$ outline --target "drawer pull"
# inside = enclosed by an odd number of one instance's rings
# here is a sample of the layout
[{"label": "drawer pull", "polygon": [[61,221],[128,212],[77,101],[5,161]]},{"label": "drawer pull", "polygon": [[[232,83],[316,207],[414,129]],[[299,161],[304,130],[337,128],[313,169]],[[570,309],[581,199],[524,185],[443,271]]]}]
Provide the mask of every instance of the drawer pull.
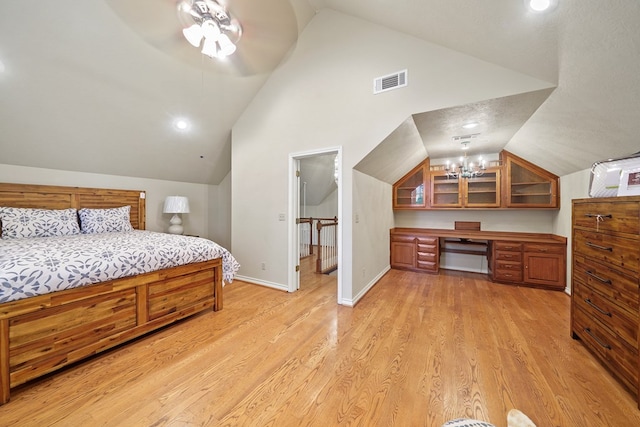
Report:
[{"label": "drawer pull", "polygon": [[584,301],[592,307],[601,313],[609,317],[612,317],[612,313],[610,312],[608,312],[602,309],[592,302],[589,298],[585,298]]},{"label": "drawer pull", "polygon": [[607,251],[612,252],[614,248],[610,247],[606,247],[598,245],[592,243],[587,241],[586,244],[588,246],[593,248]]},{"label": "drawer pull", "polygon": [[600,221],[605,218],[613,219],[612,218],[612,214],[603,215],[601,214],[596,214],[588,213],[584,216],[591,218],[595,217],[596,218]]},{"label": "drawer pull", "polygon": [[605,279],[587,270],[586,273],[586,274],[595,279],[603,283],[611,285],[610,284],[612,283],[610,279]]},{"label": "drawer pull", "polygon": [[589,335],[601,346],[606,349],[611,350],[611,346],[607,344],[602,342],[598,337],[593,334],[590,328],[584,328],[584,331]]}]

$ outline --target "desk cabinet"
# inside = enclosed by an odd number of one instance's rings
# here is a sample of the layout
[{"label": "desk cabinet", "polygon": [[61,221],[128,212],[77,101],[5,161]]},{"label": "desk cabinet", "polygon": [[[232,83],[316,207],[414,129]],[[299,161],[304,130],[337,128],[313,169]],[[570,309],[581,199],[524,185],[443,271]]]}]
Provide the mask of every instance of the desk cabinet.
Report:
[{"label": "desk cabinet", "polygon": [[[490,279],[496,282],[530,286],[564,291],[566,280],[566,239],[559,236],[533,233],[487,232],[480,231],[407,228],[395,228],[390,230],[390,263],[392,268],[434,273],[439,271],[440,251],[478,254],[482,256],[486,253],[488,261]],[[448,249],[444,243],[441,247],[441,238],[443,242],[456,240],[477,242],[483,241],[482,245],[488,245],[487,251]]]},{"label": "desk cabinet", "polygon": [[577,199],[572,201],[572,236],[573,240],[572,275],[571,332],[574,338],[579,339],[590,352],[624,385],[638,398],[639,374],[638,336],[640,309],[639,291],[640,247],[640,197],[628,197]]},{"label": "desk cabinet", "polygon": [[391,247],[391,268],[402,269],[424,272],[437,273],[439,269],[439,238],[417,234],[411,235],[394,235],[392,232],[390,241]]}]

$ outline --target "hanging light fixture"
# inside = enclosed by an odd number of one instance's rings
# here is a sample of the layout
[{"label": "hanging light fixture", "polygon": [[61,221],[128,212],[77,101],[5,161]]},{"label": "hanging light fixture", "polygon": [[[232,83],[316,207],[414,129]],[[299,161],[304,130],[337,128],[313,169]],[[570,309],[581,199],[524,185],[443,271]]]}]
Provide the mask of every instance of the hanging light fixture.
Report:
[{"label": "hanging light fixture", "polygon": [[464,155],[459,159],[460,163],[458,164],[447,161],[445,168],[448,177],[453,179],[464,178],[472,178],[482,176],[486,168],[486,163],[480,155],[477,164],[470,161],[467,155],[467,151],[469,147],[471,137],[477,136],[478,134],[463,137],[454,137],[453,140],[459,140],[462,138],[469,138],[461,140],[462,148]]},{"label": "hanging light fixture", "polygon": [[227,10],[214,0],[186,0],[179,3],[178,7],[179,15],[185,24],[183,35],[191,45],[201,49],[201,53],[212,58],[222,59],[235,53],[242,31],[239,22],[229,14]]}]

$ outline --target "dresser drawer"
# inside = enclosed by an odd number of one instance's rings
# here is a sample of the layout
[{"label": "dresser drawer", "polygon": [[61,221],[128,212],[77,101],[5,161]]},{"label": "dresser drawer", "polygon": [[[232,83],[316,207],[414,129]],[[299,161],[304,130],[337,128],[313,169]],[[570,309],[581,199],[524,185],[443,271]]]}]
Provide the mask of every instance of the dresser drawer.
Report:
[{"label": "dresser drawer", "polygon": [[637,391],[638,354],[637,350],[630,348],[606,327],[600,323],[597,319],[592,318],[579,308],[576,308],[573,312],[573,332],[580,337],[585,345],[606,365],[616,374],[626,387],[635,392]]},{"label": "dresser drawer", "polygon": [[500,260],[515,262],[521,262],[522,260],[522,253],[520,252],[511,252],[499,250],[498,249],[495,253],[495,257],[496,261],[502,261]]},{"label": "dresser drawer", "polygon": [[637,270],[639,266],[639,255],[638,240],[620,237],[598,232],[574,229],[574,242],[573,250],[577,253],[584,255],[602,262],[625,268],[631,270]]},{"label": "dresser drawer", "polygon": [[574,282],[574,288],[572,291],[576,293],[573,299],[575,304],[592,318],[596,318],[616,335],[625,341],[631,347],[637,349],[638,328],[637,327],[638,317],[637,313],[632,313],[611,302],[604,297],[587,286],[579,282]]},{"label": "dresser drawer", "polygon": [[639,207],[637,202],[604,202],[590,201],[587,203],[574,203],[574,208],[573,213],[575,226],[589,228],[595,231],[616,232],[633,234],[637,235],[640,231]]},{"label": "dresser drawer", "polygon": [[559,254],[564,254],[566,250],[565,245],[544,244],[540,243],[525,243],[523,249],[524,252],[540,253]]},{"label": "dresser drawer", "polygon": [[607,299],[629,312],[636,314],[636,320],[640,308],[638,279],[635,274],[626,274],[609,266],[587,258],[577,253],[574,257],[574,263],[573,274],[574,280],[584,284]]},{"label": "dresser drawer", "polygon": [[496,250],[499,251],[503,251],[520,252],[522,249],[522,243],[516,242],[495,241],[493,244]]}]

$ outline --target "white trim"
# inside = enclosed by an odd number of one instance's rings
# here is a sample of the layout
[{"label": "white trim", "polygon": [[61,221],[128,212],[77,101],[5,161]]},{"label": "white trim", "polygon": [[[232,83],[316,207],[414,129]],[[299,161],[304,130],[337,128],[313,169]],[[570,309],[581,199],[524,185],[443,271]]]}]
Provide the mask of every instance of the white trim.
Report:
[{"label": "white trim", "polygon": [[390,270],[390,266],[387,266],[366,285],[364,289],[359,292],[355,297],[355,298],[351,300],[345,299],[340,302],[341,305],[345,305],[351,307],[355,306],[360,299],[363,298],[368,291]]},{"label": "white trim", "polygon": [[287,288],[290,293],[296,290],[299,277],[295,271],[296,253],[295,240],[295,234],[297,231],[297,226],[295,222],[295,203],[297,203],[298,196],[295,192],[295,165],[297,160],[308,157],[336,153],[338,164],[338,180],[337,184],[338,190],[338,262],[337,289],[337,303],[342,305],[343,286],[344,264],[343,235],[343,229],[342,225],[345,220],[343,209],[343,189],[342,185],[343,181],[342,164],[342,146],[292,153],[289,154],[289,193],[288,197],[289,205],[288,248],[288,284]]},{"label": "white trim", "polygon": [[273,282],[266,281],[259,279],[243,276],[238,275],[234,277],[237,280],[253,284],[267,287],[287,292],[287,289],[286,285]]}]

